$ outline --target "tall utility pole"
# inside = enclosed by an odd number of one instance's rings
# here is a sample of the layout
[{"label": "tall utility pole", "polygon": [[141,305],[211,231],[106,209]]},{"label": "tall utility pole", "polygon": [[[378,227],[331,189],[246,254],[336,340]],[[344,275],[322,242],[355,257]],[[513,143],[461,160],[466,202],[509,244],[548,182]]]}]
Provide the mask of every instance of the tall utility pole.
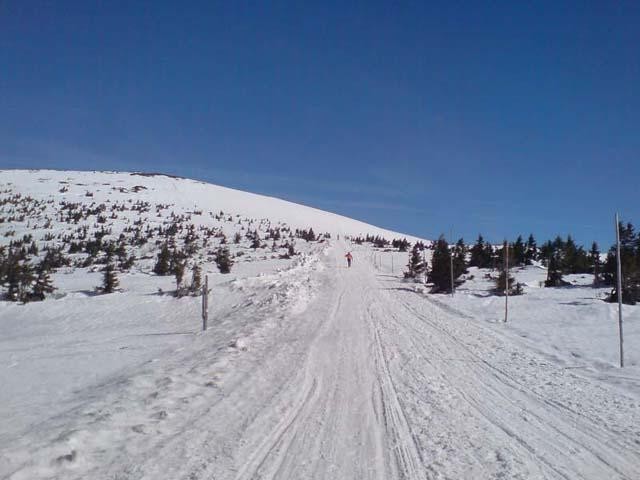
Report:
[{"label": "tall utility pole", "polygon": [[617,253],[617,292],[619,312],[619,344],[620,364],[620,368],[624,367],[623,342],[623,332],[622,309],[622,283],[621,260],[621,250],[620,241],[619,222],[618,213],[616,213],[615,218]]},{"label": "tall utility pole", "polygon": [[508,309],[509,287],[509,264],[508,260],[509,254],[509,245],[508,241],[505,241],[505,271],[506,275],[505,280],[505,314],[504,321],[506,324],[508,317]]}]

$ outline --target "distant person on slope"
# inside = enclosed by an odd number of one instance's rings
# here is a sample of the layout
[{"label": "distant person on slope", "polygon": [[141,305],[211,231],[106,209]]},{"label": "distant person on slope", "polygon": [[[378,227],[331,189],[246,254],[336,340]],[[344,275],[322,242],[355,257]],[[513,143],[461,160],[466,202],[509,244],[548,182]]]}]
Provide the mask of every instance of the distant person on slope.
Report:
[{"label": "distant person on slope", "polygon": [[352,254],[349,251],[345,256],[347,260],[348,267],[351,267],[351,265],[353,258]]}]

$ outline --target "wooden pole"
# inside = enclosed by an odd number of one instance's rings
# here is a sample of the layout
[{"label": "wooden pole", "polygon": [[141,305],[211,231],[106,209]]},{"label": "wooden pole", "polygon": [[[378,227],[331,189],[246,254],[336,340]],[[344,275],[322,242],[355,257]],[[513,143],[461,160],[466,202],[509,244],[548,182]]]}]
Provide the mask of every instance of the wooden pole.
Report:
[{"label": "wooden pole", "polygon": [[391,255],[391,272],[393,275],[394,271],[394,261],[393,252]]},{"label": "wooden pole", "polygon": [[619,315],[619,344],[620,368],[624,367],[623,340],[623,331],[622,308],[622,282],[621,259],[621,251],[620,240],[619,223],[618,212],[615,216],[617,251],[617,290]]},{"label": "wooden pole", "polygon": [[203,325],[202,327],[203,331],[207,331],[208,311],[208,275],[205,275],[205,279],[202,292],[202,315]]}]

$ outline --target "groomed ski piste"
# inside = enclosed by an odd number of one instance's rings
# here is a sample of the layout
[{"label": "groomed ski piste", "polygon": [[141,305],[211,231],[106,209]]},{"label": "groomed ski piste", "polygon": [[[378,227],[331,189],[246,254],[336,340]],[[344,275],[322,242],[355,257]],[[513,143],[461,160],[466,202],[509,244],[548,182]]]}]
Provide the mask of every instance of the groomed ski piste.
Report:
[{"label": "groomed ski piste", "polygon": [[[489,295],[490,282],[476,269],[454,296],[429,294],[423,285],[401,279],[409,254],[352,243],[345,237],[370,234],[402,239],[402,235],[307,207],[183,179],[110,173],[37,171],[0,171],[1,188],[43,199],[73,198],[75,202],[97,202],[127,198],[174,204],[175,210],[221,210],[234,215],[228,236],[242,215],[332,234],[322,242],[296,242],[299,255],[285,260],[238,245],[236,251],[245,251],[228,275],[219,274],[213,264],[203,264],[211,284],[208,331],[201,332],[200,298],[168,296],[174,280],[149,273],[151,259],[119,277],[121,291],[99,296],[90,291],[100,280],[100,273],[89,268],[64,267],[53,276],[57,292],[45,301],[23,304],[0,301],[0,478],[13,479],[513,479],[639,479],[640,470],[640,307],[625,307],[626,367],[618,368],[617,306],[601,301],[606,289],[592,289],[588,276],[569,276],[570,288],[540,288],[547,271],[534,265],[513,273],[526,285],[524,295],[510,299],[510,319],[503,324],[504,298]],[[0,224],[0,233],[14,229],[16,238],[35,228],[26,220]],[[343,255],[350,250],[355,259],[348,269]],[[61,194],[60,181],[71,187]]]}]

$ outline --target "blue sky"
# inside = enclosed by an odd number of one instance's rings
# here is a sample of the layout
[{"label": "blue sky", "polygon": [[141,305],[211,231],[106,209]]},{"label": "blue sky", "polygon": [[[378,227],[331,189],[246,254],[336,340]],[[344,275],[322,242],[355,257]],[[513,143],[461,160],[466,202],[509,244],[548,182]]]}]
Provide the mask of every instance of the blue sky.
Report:
[{"label": "blue sky", "polygon": [[640,225],[640,2],[634,2],[466,2],[126,2],[51,2],[5,1],[0,6],[0,167],[163,171],[266,194],[322,208],[396,230],[431,238],[445,232],[472,242],[479,232],[492,241],[532,232],[540,240],[571,233],[584,245],[596,240],[607,249],[613,239],[613,212]]}]

